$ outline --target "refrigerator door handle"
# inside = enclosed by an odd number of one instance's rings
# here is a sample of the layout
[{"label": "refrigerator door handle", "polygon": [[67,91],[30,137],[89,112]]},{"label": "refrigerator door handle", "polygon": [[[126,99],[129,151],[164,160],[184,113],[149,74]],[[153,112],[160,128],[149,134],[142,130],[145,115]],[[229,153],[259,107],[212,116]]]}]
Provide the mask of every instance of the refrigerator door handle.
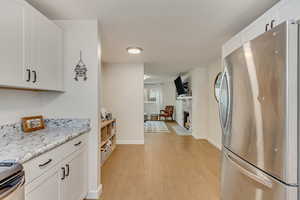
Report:
[{"label": "refrigerator door handle", "polygon": [[230,120],[231,106],[231,85],[230,81],[229,74],[227,67],[226,68],[226,78],[228,89],[227,87],[228,103],[228,109],[226,115],[226,121],[225,128],[227,128],[229,124]]},{"label": "refrigerator door handle", "polygon": [[[223,116],[221,105],[221,101],[220,99],[218,103],[219,107],[219,118],[222,130],[224,131],[224,126],[225,128],[223,119],[222,114]],[[224,71],[221,78],[221,84],[219,85],[221,85],[220,89],[222,89],[222,85],[225,83],[223,83],[224,81],[225,71]]]},{"label": "refrigerator door handle", "polygon": [[236,162],[234,158],[226,153],[224,153],[225,157],[239,170],[242,174],[248,177],[256,182],[257,182],[269,188],[272,188],[272,181],[265,177],[257,175],[254,173],[246,169]]},{"label": "refrigerator door handle", "polygon": [[[219,111],[220,117],[221,127],[225,133],[225,131],[228,125],[229,121],[231,106],[231,94],[230,81],[228,75],[229,77],[228,71],[226,65],[221,79],[221,87],[219,88],[223,88],[224,81],[225,83],[226,81],[226,85],[227,101],[227,106],[228,106],[226,110],[227,110],[227,113],[223,113],[222,114],[221,103],[219,100]],[[226,116],[224,120],[223,119],[222,115],[225,115]]]}]

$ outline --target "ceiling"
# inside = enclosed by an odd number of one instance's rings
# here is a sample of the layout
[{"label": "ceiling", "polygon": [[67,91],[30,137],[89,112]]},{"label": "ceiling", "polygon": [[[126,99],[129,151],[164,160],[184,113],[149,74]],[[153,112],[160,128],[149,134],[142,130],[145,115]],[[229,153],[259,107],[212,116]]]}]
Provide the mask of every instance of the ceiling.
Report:
[{"label": "ceiling", "polygon": [[[279,0],[165,0],[54,0],[27,0],[51,19],[87,19],[98,18],[101,24],[103,53],[103,62],[114,63],[145,63],[145,72],[150,74],[163,75],[175,75],[179,72],[183,72],[195,67],[206,65],[221,55],[221,48],[222,44],[235,34],[241,30],[278,1]],[[145,51],[140,55],[127,55],[126,48],[130,46],[135,46],[142,47]]]}]

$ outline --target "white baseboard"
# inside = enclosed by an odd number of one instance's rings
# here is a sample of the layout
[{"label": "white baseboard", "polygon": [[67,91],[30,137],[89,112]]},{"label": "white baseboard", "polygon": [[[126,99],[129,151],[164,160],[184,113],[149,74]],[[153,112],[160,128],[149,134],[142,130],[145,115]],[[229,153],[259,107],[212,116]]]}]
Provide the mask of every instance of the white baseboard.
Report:
[{"label": "white baseboard", "polygon": [[220,146],[216,143],[215,142],[208,139],[209,138],[198,137],[197,135],[193,134],[192,135],[193,137],[198,140],[205,140],[212,145],[218,149],[221,150],[221,146]]},{"label": "white baseboard", "polygon": [[191,134],[194,138],[198,140],[202,139],[206,139],[207,138],[200,137],[196,134],[193,132]]},{"label": "white baseboard", "polygon": [[93,199],[98,200],[102,193],[102,184],[100,184],[97,190],[91,191],[88,192],[86,199],[91,199],[91,200]]},{"label": "white baseboard", "polygon": [[221,146],[220,146],[213,141],[209,140],[207,140],[208,142],[218,149],[221,150]]},{"label": "white baseboard", "polygon": [[117,140],[117,144],[144,144],[144,140]]}]

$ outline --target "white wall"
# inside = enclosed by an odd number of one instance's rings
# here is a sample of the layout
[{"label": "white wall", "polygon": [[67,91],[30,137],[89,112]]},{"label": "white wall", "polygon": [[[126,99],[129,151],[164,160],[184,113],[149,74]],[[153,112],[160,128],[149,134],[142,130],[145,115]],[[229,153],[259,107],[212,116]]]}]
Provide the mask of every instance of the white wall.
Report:
[{"label": "white wall", "polygon": [[[88,197],[90,199],[94,199],[98,198],[101,189],[100,178],[100,158],[98,137],[100,122],[99,106],[100,100],[99,96],[100,70],[101,66],[100,57],[101,53],[99,47],[100,45],[98,29],[98,22],[95,20],[88,20],[72,21],[67,20],[65,21],[55,21],[64,29],[64,63],[65,69],[64,73],[65,87],[65,93],[54,93],[44,92],[42,96],[42,107],[47,117],[60,118],[87,118],[91,119],[91,130],[89,133],[89,159],[88,178],[89,182],[88,189],[89,190]],[[74,66],[78,63],[80,50],[82,51],[83,60],[87,67],[88,71],[87,73],[88,77],[87,81],[80,80],[78,82],[74,80]]]},{"label": "white wall", "polygon": [[144,129],[143,124],[144,116],[144,99],[143,95],[144,81],[144,64],[104,64],[102,69],[103,87],[103,105],[108,111],[112,112],[113,116],[117,119],[117,142],[124,144],[144,144]]},{"label": "white wall", "polygon": [[222,58],[220,58],[208,66],[208,115],[208,138],[207,136],[208,141],[220,149],[221,147],[222,130],[221,129],[219,120],[218,105],[214,95],[214,82],[217,75],[222,70],[221,59]]},{"label": "white wall", "polygon": [[195,138],[200,139],[206,139],[208,134],[208,75],[207,77],[208,72],[207,68],[203,67],[204,68],[200,67],[194,69],[190,72],[192,81],[192,90],[193,94],[192,107],[192,134]]},{"label": "white wall", "polygon": [[218,109],[218,105],[215,100],[214,93],[214,83],[216,75],[222,70],[221,63],[221,58],[209,64],[207,67],[199,67],[194,69],[190,72],[192,79],[193,103],[192,109],[193,136],[198,139],[206,139],[215,146],[220,149],[221,147],[221,140],[222,136],[221,129],[219,121]]},{"label": "white wall", "polygon": [[9,89],[0,89],[0,125],[12,123],[20,122],[21,118],[27,116],[31,116],[44,114],[42,110],[41,109],[41,92],[25,91]]},{"label": "white wall", "polygon": [[176,90],[174,82],[174,80],[169,80],[165,82],[164,81],[162,85],[163,101],[163,107],[168,106],[166,105],[171,105],[175,106],[176,104]]}]

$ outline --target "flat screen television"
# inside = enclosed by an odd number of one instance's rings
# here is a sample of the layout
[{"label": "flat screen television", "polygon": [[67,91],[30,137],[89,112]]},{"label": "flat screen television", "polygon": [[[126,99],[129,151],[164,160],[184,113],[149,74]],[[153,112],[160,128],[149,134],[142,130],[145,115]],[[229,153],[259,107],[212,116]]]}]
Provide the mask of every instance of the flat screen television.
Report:
[{"label": "flat screen television", "polygon": [[186,94],[186,91],[185,91],[183,83],[181,77],[180,76],[174,80],[175,86],[176,86],[177,94],[180,95]]}]

